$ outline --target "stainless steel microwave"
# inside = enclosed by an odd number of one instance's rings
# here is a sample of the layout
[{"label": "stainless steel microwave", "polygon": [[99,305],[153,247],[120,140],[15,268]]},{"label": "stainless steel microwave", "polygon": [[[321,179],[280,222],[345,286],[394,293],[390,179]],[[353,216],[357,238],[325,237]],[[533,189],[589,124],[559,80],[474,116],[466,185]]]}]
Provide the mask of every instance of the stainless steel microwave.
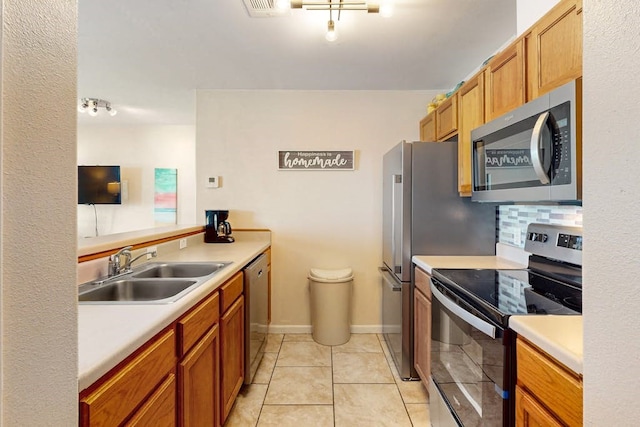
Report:
[{"label": "stainless steel microwave", "polygon": [[472,200],[479,202],[581,202],[582,161],[581,150],[581,113],[582,79],[577,79],[521,106],[510,112],[471,131],[473,180]]}]

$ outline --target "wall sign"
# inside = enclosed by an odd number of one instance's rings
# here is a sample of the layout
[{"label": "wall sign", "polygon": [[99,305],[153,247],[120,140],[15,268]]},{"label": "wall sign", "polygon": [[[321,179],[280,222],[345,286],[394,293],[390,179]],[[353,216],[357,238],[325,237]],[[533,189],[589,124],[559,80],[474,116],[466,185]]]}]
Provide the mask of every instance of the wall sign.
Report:
[{"label": "wall sign", "polygon": [[278,151],[279,165],[279,170],[354,170],[354,150],[350,151]]},{"label": "wall sign", "polygon": [[532,163],[529,149],[487,149],[485,153],[485,166],[488,168],[501,168],[524,167],[531,167]]}]

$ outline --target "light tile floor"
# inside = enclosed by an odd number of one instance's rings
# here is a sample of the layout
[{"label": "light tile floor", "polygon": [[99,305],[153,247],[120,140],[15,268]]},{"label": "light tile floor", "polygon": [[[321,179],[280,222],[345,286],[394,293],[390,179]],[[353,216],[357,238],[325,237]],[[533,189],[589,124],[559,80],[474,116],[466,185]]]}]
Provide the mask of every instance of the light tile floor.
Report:
[{"label": "light tile floor", "polygon": [[394,427],[411,426],[429,426],[428,397],[420,381],[405,382],[400,379],[380,334],[352,334],[348,343],[340,346],[326,346],[315,343],[310,334],[269,334],[265,354],[251,385],[243,387],[224,427],[303,426],[335,427],[382,426]]}]

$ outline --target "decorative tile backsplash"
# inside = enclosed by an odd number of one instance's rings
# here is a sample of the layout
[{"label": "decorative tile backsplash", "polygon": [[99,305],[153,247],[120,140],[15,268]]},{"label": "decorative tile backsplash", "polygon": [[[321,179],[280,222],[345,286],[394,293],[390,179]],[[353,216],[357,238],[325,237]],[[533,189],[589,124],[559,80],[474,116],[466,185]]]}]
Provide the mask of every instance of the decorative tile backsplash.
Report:
[{"label": "decorative tile backsplash", "polygon": [[528,224],[533,222],[540,223],[582,227],[582,206],[553,206],[541,205],[537,206],[519,205],[505,205],[498,208],[498,242],[524,248],[525,237]]}]

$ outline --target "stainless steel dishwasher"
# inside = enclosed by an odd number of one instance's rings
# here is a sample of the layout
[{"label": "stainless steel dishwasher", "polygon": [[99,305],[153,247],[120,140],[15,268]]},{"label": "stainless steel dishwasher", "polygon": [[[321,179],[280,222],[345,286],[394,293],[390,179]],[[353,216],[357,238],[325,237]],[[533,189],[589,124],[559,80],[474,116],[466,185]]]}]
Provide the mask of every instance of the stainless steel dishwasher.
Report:
[{"label": "stainless steel dishwasher", "polygon": [[268,260],[266,255],[262,254],[252,261],[244,270],[244,276],[245,308],[245,384],[251,383],[261,360],[263,356],[268,330]]}]

